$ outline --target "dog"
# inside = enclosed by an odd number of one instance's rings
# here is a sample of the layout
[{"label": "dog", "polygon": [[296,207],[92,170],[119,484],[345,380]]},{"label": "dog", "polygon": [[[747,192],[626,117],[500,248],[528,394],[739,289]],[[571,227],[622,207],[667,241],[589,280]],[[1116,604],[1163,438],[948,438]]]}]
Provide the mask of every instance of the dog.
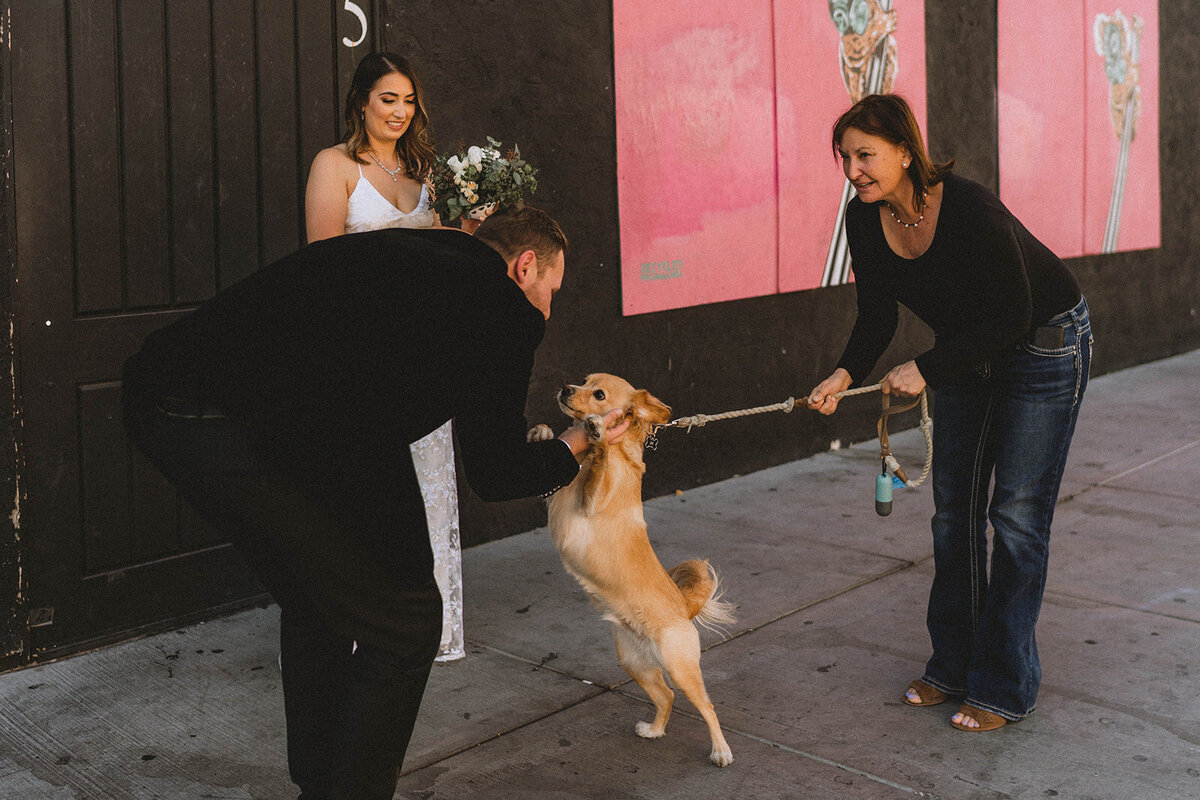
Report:
[{"label": "dog", "polygon": [[[669,422],[670,408],[645,390],[638,390],[620,377],[601,373],[589,375],[582,385],[565,385],[557,395],[561,411],[584,426],[591,444],[574,481],[548,498],[549,532],[565,567],[612,624],[618,662],[655,704],[654,721],[636,723],[635,732],[643,738],[662,738],[675,698],[663,671],[701,713],[712,741],[711,762],[724,768],[734,760],[705,687],[699,664],[701,649],[695,620],[709,628],[734,623],[733,605],[721,600],[718,575],[706,560],[688,560],[666,571],[650,545],[641,500],[644,444],[656,426]],[[616,424],[628,418],[630,425],[620,442],[607,444],[603,415],[617,407],[626,411]],[[529,431],[530,441],[549,439],[554,433],[543,424]]]}]

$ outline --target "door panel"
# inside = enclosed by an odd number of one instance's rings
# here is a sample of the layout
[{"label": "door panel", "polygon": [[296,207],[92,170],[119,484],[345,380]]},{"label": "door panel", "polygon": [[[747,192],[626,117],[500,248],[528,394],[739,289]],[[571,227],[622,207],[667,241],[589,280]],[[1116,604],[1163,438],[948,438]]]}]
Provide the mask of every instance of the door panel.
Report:
[{"label": "door panel", "polygon": [[167,87],[169,102],[166,114],[171,140],[169,168],[171,177],[168,221],[171,237],[169,274],[172,280],[170,302],[185,305],[198,302],[212,295],[215,288],[215,277],[217,208],[214,199],[214,111],[212,102],[196,102],[196,97],[208,98],[214,58],[208,44],[211,25],[209,11],[203,3],[167,3],[166,34],[172,45],[172,55]]},{"label": "door panel", "polygon": [[[120,367],[146,336],[229,284],[303,244],[303,185],[312,157],[340,137],[340,107],[356,62],[373,46],[373,24],[354,50],[341,42],[359,38],[363,26],[345,1],[294,3],[290,0],[167,2],[160,0],[13,2],[13,146],[18,316],[18,369],[23,409],[26,495],[21,518],[30,608],[53,610],[53,623],[31,630],[35,654],[61,652],[243,602],[261,592],[233,552],[126,442],[119,415]],[[370,24],[375,18],[369,2],[358,2]]]},{"label": "door panel", "polygon": [[[113,111],[119,107],[117,88],[112,78],[117,73],[116,54],[112,46],[117,34],[116,21],[111,13],[89,2],[70,5],[68,28],[75,32],[72,46],[75,52],[67,77],[73,104],[74,125],[70,133],[74,150],[73,160],[87,168],[72,171],[74,195],[86,199],[86,212],[74,219],[73,237],[84,245],[76,255],[76,298],[80,311],[120,309],[122,284],[117,268],[119,262],[110,255],[121,251],[120,162],[112,148],[120,137],[120,119]],[[54,151],[67,154],[69,149],[58,150]]]}]

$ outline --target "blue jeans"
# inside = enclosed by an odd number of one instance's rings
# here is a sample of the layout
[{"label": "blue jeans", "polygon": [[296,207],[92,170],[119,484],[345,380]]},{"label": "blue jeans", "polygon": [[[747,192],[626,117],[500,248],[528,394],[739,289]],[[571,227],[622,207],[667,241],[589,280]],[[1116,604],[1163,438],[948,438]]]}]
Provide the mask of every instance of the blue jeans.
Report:
[{"label": "blue jeans", "polygon": [[[1014,721],[1034,712],[1041,676],[1035,634],[1046,578],[1051,524],[1069,447],[1089,375],[1093,339],[1086,302],[1082,299],[1076,307],[1053,318],[1046,326],[1063,328],[1063,345],[1050,349],[1023,341],[1009,354],[980,366],[976,377],[938,388],[935,395],[933,482],[935,514],[932,520],[935,570],[926,619],[933,649],[923,680],[953,695],[965,695],[967,703]],[[991,521],[993,544],[989,575],[986,527]]]}]

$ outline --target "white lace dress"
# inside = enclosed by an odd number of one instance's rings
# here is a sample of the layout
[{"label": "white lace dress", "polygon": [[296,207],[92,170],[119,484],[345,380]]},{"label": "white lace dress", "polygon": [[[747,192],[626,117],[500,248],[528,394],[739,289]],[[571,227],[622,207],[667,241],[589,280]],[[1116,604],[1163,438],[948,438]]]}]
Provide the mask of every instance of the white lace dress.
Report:
[{"label": "white lace dress", "polygon": [[[434,560],[435,575],[443,598],[443,633],[437,661],[450,661],[465,657],[464,640],[460,531],[451,423],[447,422],[431,434],[412,444],[410,448],[424,500]],[[358,182],[349,198],[345,231],[349,233],[399,227],[416,228],[431,227],[437,224],[427,188],[423,187],[417,207],[408,213],[396,209],[364,176],[360,165]]]}]

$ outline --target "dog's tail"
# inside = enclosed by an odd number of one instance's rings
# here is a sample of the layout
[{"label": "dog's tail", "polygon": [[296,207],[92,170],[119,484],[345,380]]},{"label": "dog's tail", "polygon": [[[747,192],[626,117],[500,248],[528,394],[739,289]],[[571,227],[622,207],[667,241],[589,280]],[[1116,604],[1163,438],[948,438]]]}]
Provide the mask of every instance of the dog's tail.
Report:
[{"label": "dog's tail", "polygon": [[731,625],[736,621],[733,612],[737,605],[721,599],[723,593],[717,573],[707,560],[693,559],[683,562],[671,568],[668,573],[679,589],[683,597],[689,617],[704,627],[722,633],[722,626]]}]

